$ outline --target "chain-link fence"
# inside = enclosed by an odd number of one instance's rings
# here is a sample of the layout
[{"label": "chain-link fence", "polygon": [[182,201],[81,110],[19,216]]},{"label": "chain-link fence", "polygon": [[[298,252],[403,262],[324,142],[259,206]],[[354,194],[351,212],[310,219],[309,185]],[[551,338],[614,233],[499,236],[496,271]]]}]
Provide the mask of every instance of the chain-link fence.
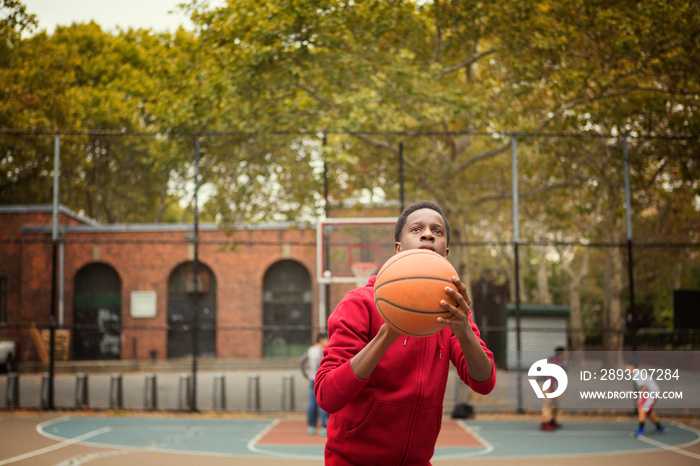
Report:
[{"label": "chain-link fence", "polygon": [[[449,258],[471,290],[475,320],[501,369],[516,368],[518,351],[540,351],[547,355],[559,344],[578,350],[698,350],[697,320],[692,317],[700,299],[700,261],[697,139],[561,135],[446,133],[435,134],[367,133],[235,134],[119,134],[104,132],[57,134],[6,131],[0,134],[3,174],[0,213],[0,339],[5,344],[6,376],[0,379],[3,407],[165,409],[256,409],[256,396],[266,410],[302,408],[309,391],[296,371],[296,360],[324,327],[327,311],[319,306],[314,222],[323,217],[395,216],[412,200],[429,199],[440,202],[452,226]],[[351,286],[334,284],[327,293],[330,310]]]}]

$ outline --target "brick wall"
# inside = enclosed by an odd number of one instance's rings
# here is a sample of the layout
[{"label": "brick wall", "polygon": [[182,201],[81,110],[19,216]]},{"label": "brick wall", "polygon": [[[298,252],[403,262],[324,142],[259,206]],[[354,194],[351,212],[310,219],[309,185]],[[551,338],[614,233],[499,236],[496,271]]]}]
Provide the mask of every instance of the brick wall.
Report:
[{"label": "brick wall", "polygon": [[[80,268],[99,261],[115,269],[121,280],[121,322],[122,326],[121,357],[127,359],[137,358],[146,360],[154,350],[160,359],[165,358],[167,351],[167,308],[169,275],[178,265],[193,260],[194,250],[191,240],[191,226],[153,225],[103,226],[87,224],[78,216],[61,211],[59,224],[66,227],[63,246],[64,252],[63,323],[70,327],[73,323],[73,281]],[[263,278],[269,267],[283,259],[295,260],[304,266],[312,278],[312,326],[318,323],[318,291],[315,279],[315,231],[312,227],[298,228],[281,225],[276,228],[269,226],[239,230],[229,235],[210,226],[201,226],[198,260],[212,270],[216,281],[217,325],[228,330],[217,335],[217,356],[221,358],[262,358],[262,338]],[[0,275],[8,279],[7,313],[8,321],[5,329],[0,328],[0,338],[20,339],[20,358],[36,359],[28,331],[17,327],[34,323],[40,327],[48,326],[51,307],[52,246],[51,239],[51,210],[47,208],[42,211],[0,211]],[[152,318],[133,318],[130,305],[131,291],[154,290],[157,297],[157,315]]]}]

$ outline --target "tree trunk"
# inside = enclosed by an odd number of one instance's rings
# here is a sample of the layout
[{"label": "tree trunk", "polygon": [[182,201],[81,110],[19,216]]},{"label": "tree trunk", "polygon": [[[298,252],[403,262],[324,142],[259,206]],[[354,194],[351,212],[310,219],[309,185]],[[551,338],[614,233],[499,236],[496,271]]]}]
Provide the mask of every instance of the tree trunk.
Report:
[{"label": "tree trunk", "polygon": [[542,245],[539,249],[539,261],[537,271],[537,303],[547,305],[552,304],[552,298],[550,293],[548,280],[547,259],[548,248]]},{"label": "tree trunk", "polygon": [[603,315],[603,348],[608,354],[609,359],[607,363],[621,365],[620,355],[623,348],[625,321],[625,314],[622,302],[622,294],[624,286],[623,279],[623,268],[622,249],[617,248],[613,248],[606,255],[606,261]]},{"label": "tree trunk", "polygon": [[573,351],[583,351],[585,346],[585,335],[583,327],[583,312],[581,304],[581,291],[583,279],[588,275],[588,269],[589,257],[590,253],[588,248],[584,248],[584,253],[583,262],[578,272],[575,272],[571,266],[576,256],[573,252],[566,254],[566,251],[560,251],[560,255],[562,268],[569,278],[569,282],[568,291],[570,312],[569,317],[570,349]]}]

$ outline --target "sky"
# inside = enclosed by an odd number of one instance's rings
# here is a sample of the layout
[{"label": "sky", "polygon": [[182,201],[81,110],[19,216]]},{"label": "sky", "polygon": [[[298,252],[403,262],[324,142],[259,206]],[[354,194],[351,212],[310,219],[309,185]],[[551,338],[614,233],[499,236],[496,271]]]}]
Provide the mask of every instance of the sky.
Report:
[{"label": "sky", "polygon": [[50,35],[55,29],[56,25],[69,25],[75,22],[88,22],[93,20],[102,27],[104,31],[116,32],[118,26],[126,30],[130,27],[149,29],[160,32],[168,31],[173,32],[182,24],[186,29],[192,30],[193,26],[187,15],[177,8],[178,3],[186,3],[188,0],[22,0],[27,7],[28,12],[36,15],[38,22],[38,26],[34,33],[45,29]]}]

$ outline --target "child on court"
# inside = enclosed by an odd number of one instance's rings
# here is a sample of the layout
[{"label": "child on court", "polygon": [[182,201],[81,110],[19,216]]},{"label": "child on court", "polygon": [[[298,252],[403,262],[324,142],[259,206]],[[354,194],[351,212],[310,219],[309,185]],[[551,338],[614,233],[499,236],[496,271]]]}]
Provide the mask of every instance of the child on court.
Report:
[{"label": "child on court", "polygon": [[[455,291],[447,286],[445,293],[458,302],[456,307],[443,300],[440,305],[453,315],[448,319],[438,318],[446,327],[437,334],[419,338],[402,336],[386,325],[375,307],[373,295],[375,276],[369,279],[367,285],[349,292],[338,305],[327,321],[330,339],[316,377],[315,393],[320,406],[331,414],[325,451],[326,465],[377,465],[398,464],[429,465],[442,422],[443,404],[450,364],[454,365],[461,380],[481,395],[490,393],[496,383],[496,371],[492,353],[486,347],[472,318],[471,303],[465,284],[453,276]],[[395,224],[395,252],[425,247],[447,258],[449,252],[450,226],[438,204],[426,201],[408,205]]]},{"label": "child on court", "polygon": [[327,425],[329,414],[319,407],[314,392],[314,379],[323,355],[323,350],[326,346],[328,342],[328,336],[324,333],[319,333],[315,343],[311,345],[300,359],[299,364],[302,374],[310,382],[309,395],[307,409],[307,433],[311,435],[316,434],[316,428],[319,416],[321,422],[321,426],[318,432],[319,435],[326,435]]},{"label": "child on court", "polygon": [[[653,410],[657,401],[656,395],[660,390],[659,386],[653,378],[640,379],[634,376],[633,380],[636,390],[641,396],[637,401],[637,408],[639,425],[634,437],[637,437],[645,433],[645,425],[647,416],[656,424],[656,429],[652,432],[662,434],[666,432],[667,428],[660,422],[660,420]],[[635,372],[636,364],[628,363],[625,368],[633,375],[637,372],[640,375],[645,373],[636,371]]]}]

